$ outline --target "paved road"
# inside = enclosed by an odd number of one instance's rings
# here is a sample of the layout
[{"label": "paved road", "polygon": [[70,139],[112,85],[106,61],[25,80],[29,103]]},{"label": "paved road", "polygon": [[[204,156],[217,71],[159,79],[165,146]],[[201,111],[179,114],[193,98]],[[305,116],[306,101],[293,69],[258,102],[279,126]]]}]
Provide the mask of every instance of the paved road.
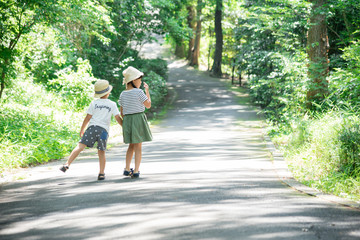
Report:
[{"label": "paved road", "polygon": [[307,240],[318,239],[360,239],[360,212],[333,204],[318,198],[311,197],[288,188],[279,181],[275,173],[263,140],[263,131],[258,116],[249,106],[238,105],[234,97],[219,80],[211,78],[186,66],[183,61],[175,61],[170,64],[170,74],[169,85],[177,94],[173,107],[160,125],[153,128],[154,141],[143,145],[143,162],[141,166],[141,179],[133,180],[122,176],[126,146],[122,145],[111,148],[107,154],[108,158],[105,181],[100,182],[96,180],[98,168],[97,156],[92,152],[83,153],[65,175],[58,170],[59,163],[54,163],[30,169],[28,178],[1,186],[0,195],[0,239],[147,239],[151,240],[194,239],[220,240],[224,239],[303,239]]}]

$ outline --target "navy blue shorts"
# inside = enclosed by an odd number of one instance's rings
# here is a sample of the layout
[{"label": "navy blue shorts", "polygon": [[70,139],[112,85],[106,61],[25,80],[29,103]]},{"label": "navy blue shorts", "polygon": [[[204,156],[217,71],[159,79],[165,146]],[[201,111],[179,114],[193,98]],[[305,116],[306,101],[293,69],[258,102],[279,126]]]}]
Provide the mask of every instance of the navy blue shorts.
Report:
[{"label": "navy blue shorts", "polygon": [[93,147],[95,143],[96,141],[97,143],[97,149],[100,150],[105,151],[107,143],[108,135],[107,131],[103,128],[99,126],[91,126],[89,127],[88,127],[81,139],[80,142],[88,147]]}]

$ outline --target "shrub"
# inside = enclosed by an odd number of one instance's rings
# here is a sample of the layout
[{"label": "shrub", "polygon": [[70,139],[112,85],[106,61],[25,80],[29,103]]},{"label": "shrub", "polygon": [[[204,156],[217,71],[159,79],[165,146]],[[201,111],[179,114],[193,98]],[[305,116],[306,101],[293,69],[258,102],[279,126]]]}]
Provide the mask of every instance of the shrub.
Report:
[{"label": "shrub", "polygon": [[340,149],[340,169],[347,174],[352,175],[356,175],[360,170],[360,120],[355,121],[347,120],[343,125],[342,129],[339,135]]},{"label": "shrub", "polygon": [[156,73],[152,71],[150,71],[144,76],[143,81],[147,83],[149,86],[150,90],[150,94],[152,102],[153,110],[163,105],[164,101],[165,96],[166,98],[167,93],[167,89],[165,80],[161,76]]},{"label": "shrub", "polygon": [[30,79],[21,81],[21,83],[18,78],[14,83],[14,88],[8,90],[5,98],[1,99],[0,122],[0,174],[3,170],[19,167],[23,167],[34,164],[47,162],[52,159],[58,159],[64,157],[75,145],[78,139],[78,129],[85,114],[74,112],[71,103],[64,101],[60,95],[56,93],[49,92],[40,84],[35,84]]},{"label": "shrub", "polygon": [[274,53],[269,56],[266,61],[271,67],[271,71],[263,76],[254,75],[249,82],[250,89],[250,93],[254,102],[261,106],[269,121],[280,124],[290,125],[292,121],[300,116],[305,112],[306,86],[306,55],[300,52],[296,55],[293,55]]},{"label": "shrub", "polygon": [[360,41],[357,41],[348,47],[344,49],[342,57],[346,62],[346,66],[341,69],[337,68],[331,75],[329,79],[329,87],[332,94],[330,98],[334,103],[340,106],[344,105],[354,107],[360,105],[360,63]]},{"label": "shrub", "polygon": [[352,199],[359,200],[360,178],[359,174],[360,168],[360,120],[356,114],[340,111],[333,111],[321,114],[314,118],[302,118],[293,125],[293,132],[288,135],[288,144],[284,146],[286,160],[295,177],[303,183],[321,190],[335,194],[339,196],[346,196]]},{"label": "shrub", "polygon": [[71,102],[75,110],[81,110],[89,104],[93,98],[94,91],[93,84],[97,79],[93,77],[92,72],[91,66],[88,60],[82,60],[80,57],[77,61],[77,72],[74,71],[69,67],[62,70],[57,73],[58,77],[56,79],[49,81],[50,85],[63,96],[63,98]]},{"label": "shrub", "polygon": [[168,72],[167,63],[165,60],[158,58],[156,59],[140,59],[135,62],[136,67],[138,67],[143,72],[144,72],[146,76],[148,73],[153,72],[160,76],[166,81],[168,80]]},{"label": "shrub", "polygon": [[22,40],[18,43],[18,48],[21,52],[20,59],[24,65],[33,75],[36,82],[41,82],[45,84],[51,79],[56,78],[55,72],[60,69],[64,65],[66,64],[66,57],[62,50],[60,46],[58,37],[56,37],[60,35],[54,29],[48,26],[40,25],[39,24],[34,26],[33,30],[23,36]]}]

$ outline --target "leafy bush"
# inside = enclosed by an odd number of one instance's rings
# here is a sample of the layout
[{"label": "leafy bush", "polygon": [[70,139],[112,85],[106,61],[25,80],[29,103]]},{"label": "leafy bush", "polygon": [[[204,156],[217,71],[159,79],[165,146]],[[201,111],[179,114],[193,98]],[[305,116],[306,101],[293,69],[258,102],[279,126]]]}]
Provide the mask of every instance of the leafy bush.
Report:
[{"label": "leafy bush", "polygon": [[156,59],[139,59],[139,60],[135,62],[136,67],[138,67],[143,72],[144,72],[146,76],[151,71],[155,73],[161,77],[166,81],[168,80],[168,72],[167,63],[165,60],[158,58]]},{"label": "leafy bush", "polygon": [[150,89],[150,94],[153,108],[155,109],[163,105],[164,101],[165,96],[166,98],[167,93],[167,89],[165,80],[161,76],[156,73],[152,71],[150,71],[144,76],[143,81],[147,83],[149,85]]},{"label": "leafy bush", "polygon": [[[352,199],[359,200],[360,178],[359,174],[360,160],[360,118],[355,114],[337,111],[333,111],[327,113],[321,114],[314,118],[303,118],[296,122],[292,127],[292,133],[287,136],[287,145],[282,145],[289,166],[293,173],[295,178],[308,185],[319,189],[323,191],[333,193],[340,196],[346,196]],[[281,141],[280,136],[277,141]]]},{"label": "leafy bush", "polygon": [[74,112],[71,102],[67,102],[57,93],[48,92],[41,84],[35,84],[30,79],[19,82],[18,78],[14,83],[14,87],[8,90],[5,98],[1,100],[0,121],[0,173],[7,169],[26,166],[46,162],[52,159],[58,159],[64,157],[75,145],[78,139],[78,129],[85,114]]},{"label": "leafy bush", "polygon": [[[64,156],[74,144],[76,141],[76,135],[68,125],[63,123],[58,123],[50,116],[41,113],[41,110],[33,110],[26,107],[10,105],[3,109],[0,114],[0,131],[2,134],[1,144],[6,143],[6,145],[14,149],[18,150],[12,153],[16,155],[11,158],[7,158],[5,155],[1,162],[2,168],[4,164],[9,167],[24,167],[36,163],[43,163],[53,159],[58,159]],[[19,159],[18,154],[23,157]]]},{"label": "leafy bush", "polygon": [[331,101],[335,104],[340,106],[345,105],[354,107],[360,105],[360,44],[359,40],[348,47],[344,49],[342,57],[347,63],[346,67],[341,68],[337,68],[331,75],[329,79],[329,86],[332,93],[330,97]]},{"label": "leafy bush", "polygon": [[53,28],[43,25],[39,24],[35,25],[33,31],[32,31],[25,35],[23,39],[19,43],[18,47],[21,52],[21,56],[20,58],[25,67],[32,73],[36,82],[41,82],[45,84],[50,80],[56,78],[55,73],[65,64],[66,60],[65,55],[60,47],[57,35],[60,35]]},{"label": "leafy bush", "polygon": [[360,172],[360,121],[358,120],[356,121],[346,121],[343,125],[342,130],[339,135],[340,149],[340,163],[341,163],[340,167],[341,171],[342,171],[351,176],[356,175]]},{"label": "leafy bush", "polygon": [[265,76],[260,76],[254,75],[249,81],[250,92],[253,102],[261,106],[269,121],[276,124],[281,124],[289,126],[293,120],[297,118],[304,113],[306,94],[306,56],[300,52],[297,55],[293,55],[274,53],[268,57],[266,61],[272,66],[271,71]]},{"label": "leafy bush", "polygon": [[72,104],[75,110],[80,110],[87,106],[88,106],[89,102],[93,99],[94,89],[92,84],[96,81],[92,74],[92,70],[88,60],[82,60],[80,57],[77,61],[77,70],[76,72],[68,68],[58,72],[58,78],[49,81],[49,84],[60,93],[66,99],[72,102]]}]

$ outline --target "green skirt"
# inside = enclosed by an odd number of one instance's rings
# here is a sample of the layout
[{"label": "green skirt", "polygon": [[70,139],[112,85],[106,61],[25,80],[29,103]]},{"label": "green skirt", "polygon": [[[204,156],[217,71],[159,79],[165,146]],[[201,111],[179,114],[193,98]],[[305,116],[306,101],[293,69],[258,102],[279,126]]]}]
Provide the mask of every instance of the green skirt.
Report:
[{"label": "green skirt", "polygon": [[146,116],[143,111],[142,113],[137,113],[133,114],[125,115],[123,121],[123,137],[124,143],[128,144],[129,143],[139,143],[147,141],[152,141],[152,136],[147,120]]}]

